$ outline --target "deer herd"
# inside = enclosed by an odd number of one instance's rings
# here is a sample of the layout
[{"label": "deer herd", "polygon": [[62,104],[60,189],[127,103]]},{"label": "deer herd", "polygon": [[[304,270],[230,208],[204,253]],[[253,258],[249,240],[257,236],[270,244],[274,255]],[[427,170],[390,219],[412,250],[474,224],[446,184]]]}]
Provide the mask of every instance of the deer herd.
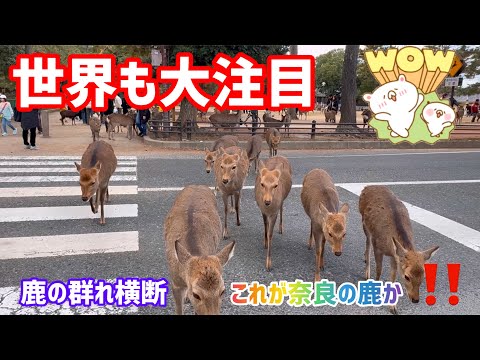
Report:
[{"label": "deer herd", "polygon": [[[277,154],[280,137],[276,128],[270,128],[265,137],[271,153],[267,160],[260,160],[264,137],[259,134],[250,137],[244,149],[236,136],[226,135],[218,138],[211,149],[206,148],[204,159],[206,173],[214,173],[214,191],[206,185],[188,185],[179,192],[166,217],[164,225],[164,238],[169,277],[177,314],[184,314],[184,303],[187,298],[197,314],[220,314],[222,299],[226,288],[223,278],[223,268],[233,255],[236,244],[233,240],[219,250],[220,241],[229,238],[228,213],[236,214],[236,225],[241,226],[241,195],[246,180],[253,166],[255,174],[254,197],[263,219],[264,228],[263,245],[266,250],[265,270],[271,271],[274,228],[279,217],[278,233],[282,234],[284,230],[283,216],[284,206],[292,188],[292,166],[287,158]],[[370,255],[372,247],[376,265],[375,279],[379,281],[382,271],[382,262],[384,255],[390,257],[390,281],[394,282],[399,272],[409,298],[414,303],[419,303],[419,290],[424,278],[424,264],[438,249],[438,245],[422,252],[416,249],[409,214],[404,204],[386,186],[371,185],[364,187],[359,199],[359,210],[366,239],[365,254],[365,278],[370,279]],[[348,246],[347,233],[347,218],[351,207],[346,203],[341,204],[334,181],[328,172],[318,167],[305,174],[299,199],[310,222],[310,230],[307,241],[308,250],[314,249],[315,259],[312,280],[321,281],[321,271],[325,268],[324,260],[325,244],[338,257],[342,256],[344,246]],[[109,201],[108,185],[117,165],[117,159],[110,144],[100,140],[91,143],[84,153],[80,164],[74,163],[80,175],[81,198],[85,202],[89,201],[92,212],[97,214],[99,203],[101,210],[100,224],[105,224],[104,204]],[[223,226],[216,198],[219,192],[223,202]],[[391,313],[397,313],[396,306],[390,306]]]}]

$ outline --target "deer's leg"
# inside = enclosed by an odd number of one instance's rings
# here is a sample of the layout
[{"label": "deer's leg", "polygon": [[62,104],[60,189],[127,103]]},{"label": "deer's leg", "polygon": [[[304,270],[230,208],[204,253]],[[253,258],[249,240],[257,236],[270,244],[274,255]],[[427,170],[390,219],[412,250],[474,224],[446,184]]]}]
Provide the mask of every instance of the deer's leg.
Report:
[{"label": "deer's leg", "polygon": [[93,201],[93,196],[92,196],[89,201],[91,207],[92,213],[94,213],[95,215],[96,211]]},{"label": "deer's leg", "polygon": [[104,225],[105,224],[104,207],[106,191],[106,189],[101,189],[100,192],[100,199],[101,205],[100,203],[101,209],[101,215],[100,224]]},{"label": "deer's leg", "polygon": [[271,252],[272,246],[273,234],[274,226],[276,221],[277,215],[275,215],[271,217],[267,217],[268,221],[268,232],[267,239],[268,237],[267,246],[267,252],[266,267],[267,271],[271,271]]},{"label": "deer's leg", "polygon": [[320,271],[324,269],[323,264],[323,256],[325,240],[323,233],[316,231],[315,233],[314,231],[315,249],[315,254],[316,258],[315,267],[315,274],[314,281],[317,282],[321,280]]},{"label": "deer's leg", "polygon": [[235,208],[237,220],[237,226],[240,226],[239,210],[240,200],[240,192],[236,192],[235,195]]},{"label": "deer's leg", "polygon": [[264,225],[264,248],[267,249],[268,245],[268,219],[266,215],[262,214]]},{"label": "deer's leg", "polygon": [[313,227],[313,223],[311,220],[311,227],[310,236],[308,240],[308,250],[311,250],[313,247],[314,242]]},{"label": "deer's leg", "polygon": [[230,198],[231,205],[230,208],[230,213],[233,213],[231,214],[235,213],[234,199],[234,195],[231,195]]},{"label": "deer's leg", "polygon": [[366,266],[365,269],[365,277],[367,280],[370,279],[371,275],[370,267],[371,259],[371,238],[370,234],[369,234],[366,229],[364,224],[363,226],[366,237],[366,244],[364,256]]},{"label": "deer's leg", "polygon": [[382,272],[383,259],[383,255],[378,249],[377,251],[375,247],[374,250],[374,254],[376,265],[376,276],[375,280],[379,282]]},{"label": "deer's leg", "polygon": [[183,287],[178,287],[174,286],[172,287],[173,297],[174,295],[176,314],[179,315],[183,315],[184,299],[185,299],[186,291],[187,289]]},{"label": "deer's leg", "polygon": [[95,207],[95,211],[94,212],[95,214],[98,213],[98,209],[100,194],[100,189],[97,189],[96,193],[95,197],[96,196],[94,207]]},{"label": "deer's leg", "polygon": [[[397,263],[395,259],[396,258],[392,256],[390,259],[390,280],[392,283],[395,282],[396,278],[397,268]],[[396,304],[394,305],[389,305],[389,310],[392,314],[397,315],[398,313],[397,307]]]},{"label": "deer's leg", "polygon": [[283,234],[283,202],[280,206],[280,213],[279,230],[279,234]]},{"label": "deer's leg", "polygon": [[228,212],[228,195],[222,193],[222,196],[224,204],[224,225],[223,238],[226,239],[228,238],[228,231],[227,224],[228,216],[227,218]]}]

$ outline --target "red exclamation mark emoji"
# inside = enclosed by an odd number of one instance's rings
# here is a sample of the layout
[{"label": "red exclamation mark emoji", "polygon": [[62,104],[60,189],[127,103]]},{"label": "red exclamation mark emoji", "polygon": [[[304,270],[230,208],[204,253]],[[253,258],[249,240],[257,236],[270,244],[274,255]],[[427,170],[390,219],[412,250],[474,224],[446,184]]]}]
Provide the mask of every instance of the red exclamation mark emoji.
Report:
[{"label": "red exclamation mark emoji", "polygon": [[[425,272],[426,286],[427,292],[432,293],[435,291],[435,285],[437,269],[437,264],[424,264]],[[433,295],[428,295],[425,300],[427,304],[427,305],[431,306],[435,304],[436,302],[436,297]]]},{"label": "red exclamation mark emoji", "polygon": [[[454,293],[458,292],[458,287],[460,268],[460,264],[448,264],[447,263],[450,288],[450,292]],[[458,296],[452,294],[449,298],[449,303],[454,306],[458,304],[459,300]]]}]

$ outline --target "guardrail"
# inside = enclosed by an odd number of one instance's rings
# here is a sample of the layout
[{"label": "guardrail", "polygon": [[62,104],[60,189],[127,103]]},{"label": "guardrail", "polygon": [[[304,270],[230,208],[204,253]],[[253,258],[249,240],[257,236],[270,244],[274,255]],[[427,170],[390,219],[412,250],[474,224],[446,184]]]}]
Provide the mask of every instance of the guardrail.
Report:
[{"label": "guardrail", "polygon": [[245,123],[216,123],[215,125],[208,121],[187,121],[182,125],[177,122],[173,123],[167,119],[153,119],[149,121],[149,131],[152,138],[161,138],[167,140],[189,140],[210,135],[214,136],[220,134],[249,135],[253,133],[263,133],[269,128],[275,127],[279,130],[282,136],[294,138],[319,139],[327,135],[333,136],[340,135],[352,135],[370,137],[375,135],[374,129],[359,123],[355,124],[341,125],[337,123],[328,123],[321,121],[298,121],[296,120],[286,127],[284,123],[272,122],[267,123],[260,121],[256,124],[251,122]]}]

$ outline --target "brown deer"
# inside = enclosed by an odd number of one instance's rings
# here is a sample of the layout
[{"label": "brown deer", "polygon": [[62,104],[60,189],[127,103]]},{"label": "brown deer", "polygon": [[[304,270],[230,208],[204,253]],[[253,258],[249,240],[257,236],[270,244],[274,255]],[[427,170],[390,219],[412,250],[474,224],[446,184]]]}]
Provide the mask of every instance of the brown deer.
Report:
[{"label": "brown deer", "polygon": [[266,266],[267,271],[271,271],[271,252],[274,227],[277,219],[278,214],[280,214],[279,233],[283,234],[283,204],[291,189],[292,185],[292,168],[287,158],[280,156],[268,158],[265,162],[260,161],[259,166],[259,172],[257,175],[255,185],[255,198],[263,216],[264,228],[264,248],[267,249]]},{"label": "brown deer", "polygon": [[329,110],[325,109],[324,114],[325,118],[325,122],[337,123],[336,122],[336,118],[337,112],[333,110]]},{"label": "brown deer", "polygon": [[131,141],[133,134],[133,127],[135,119],[133,114],[126,115],[122,114],[115,113],[107,115],[106,119],[108,125],[108,140],[115,140],[114,138],[115,128],[119,126],[123,126],[127,127],[127,138]]},{"label": "brown deer", "polygon": [[217,160],[214,164],[215,177],[216,181],[216,186],[220,191],[222,195],[224,206],[224,228],[223,237],[227,239],[228,235],[227,217],[228,211],[228,198],[231,197],[232,207],[233,205],[233,197],[235,200],[235,207],[237,226],[240,226],[239,209],[241,192],[248,172],[249,162],[246,151],[236,146],[225,149],[220,147]]},{"label": "brown deer", "polygon": [[220,313],[222,298],[225,292],[225,287],[223,277],[223,268],[234,253],[235,242],[231,242],[221,250],[217,252],[217,248],[221,241],[222,233],[222,227],[215,196],[207,186],[201,185],[189,185],[179,193],[165,219],[164,230],[165,247],[176,311],[177,315],[184,315],[184,299],[188,298],[196,314],[205,315],[216,315]]},{"label": "brown deer", "polygon": [[232,146],[238,146],[239,142],[238,137],[233,135],[224,135],[215,141],[213,145],[211,150],[205,147],[205,159],[204,157],[205,165],[205,169],[207,173],[210,173],[213,165],[218,155],[217,150],[221,147],[226,148]]},{"label": "brown deer", "polygon": [[268,116],[269,113],[264,113],[262,116],[265,131],[267,131],[267,129],[274,128],[279,129],[285,125],[287,128],[286,124],[288,123],[288,127],[290,126],[291,120],[290,114],[286,110],[285,114],[281,114],[281,119],[277,119],[273,117]]},{"label": "brown deer", "polygon": [[281,136],[279,130],[275,128],[272,128],[268,129],[265,135],[265,138],[270,150],[270,157],[275,156],[276,156],[278,151],[278,147],[281,141]]},{"label": "brown deer", "polygon": [[262,135],[258,134],[250,137],[247,142],[246,148],[247,154],[249,161],[249,166],[248,171],[249,173],[252,162],[256,163],[255,164],[255,173],[258,173],[258,169],[259,157],[262,149],[263,137]]},{"label": "brown deer", "polygon": [[66,118],[70,118],[72,122],[72,125],[76,125],[76,123],[75,122],[77,117],[80,118],[80,112],[76,112],[71,110],[61,110],[60,112],[60,116],[61,116],[60,120],[62,123],[62,125],[65,125],[65,120]]},{"label": "brown deer", "polygon": [[93,141],[95,141],[99,140],[100,136],[101,124],[101,119],[96,115],[92,115],[89,120],[89,125],[91,130]]},{"label": "brown deer", "polygon": [[217,132],[219,128],[220,127],[229,128],[236,127],[241,124],[242,117],[242,111],[238,110],[236,114],[222,113],[215,112],[214,114],[210,115],[209,120],[216,129]]},{"label": "brown deer", "polygon": [[[409,297],[413,303],[419,303],[419,290],[424,278],[424,263],[432,257],[440,246],[436,246],[424,251],[417,251],[414,244],[413,232],[408,210],[401,200],[386,186],[372,185],[364,188],[360,194],[359,203],[359,210],[362,217],[363,228],[366,236],[366,243],[365,258],[366,266],[365,275],[366,279],[370,279],[370,252],[372,245],[376,266],[376,281],[380,280],[382,272],[383,256],[390,256],[390,281],[395,282],[398,269]],[[389,306],[392,313],[398,314],[396,306]]]},{"label": "brown deer", "polygon": [[325,244],[328,240],[333,252],[337,257],[342,254],[346,231],[346,216],[349,210],[349,206],[346,202],[340,207],[338,192],[330,175],[324,169],[313,169],[306,174],[304,178],[301,194],[301,201],[304,209],[310,220],[311,229],[308,244],[308,249],[311,250],[315,242],[315,255],[316,259],[315,272],[315,281],[321,281],[320,270],[324,270],[324,256]]},{"label": "brown deer", "polygon": [[300,110],[299,109],[298,114],[300,118],[301,121],[303,115],[305,115],[305,120],[306,122],[309,111],[306,111]]},{"label": "brown deer", "polygon": [[[115,172],[117,165],[117,158],[111,145],[101,140],[90,143],[83,155],[81,160],[81,164],[74,163],[80,175],[80,184],[83,202],[90,201],[91,209],[95,215],[98,211],[98,206],[100,201],[101,209],[101,215],[100,224],[105,224],[104,207],[104,203],[109,201],[109,196],[108,187],[111,176]],[[93,203],[93,196],[96,195],[95,203]]]}]

